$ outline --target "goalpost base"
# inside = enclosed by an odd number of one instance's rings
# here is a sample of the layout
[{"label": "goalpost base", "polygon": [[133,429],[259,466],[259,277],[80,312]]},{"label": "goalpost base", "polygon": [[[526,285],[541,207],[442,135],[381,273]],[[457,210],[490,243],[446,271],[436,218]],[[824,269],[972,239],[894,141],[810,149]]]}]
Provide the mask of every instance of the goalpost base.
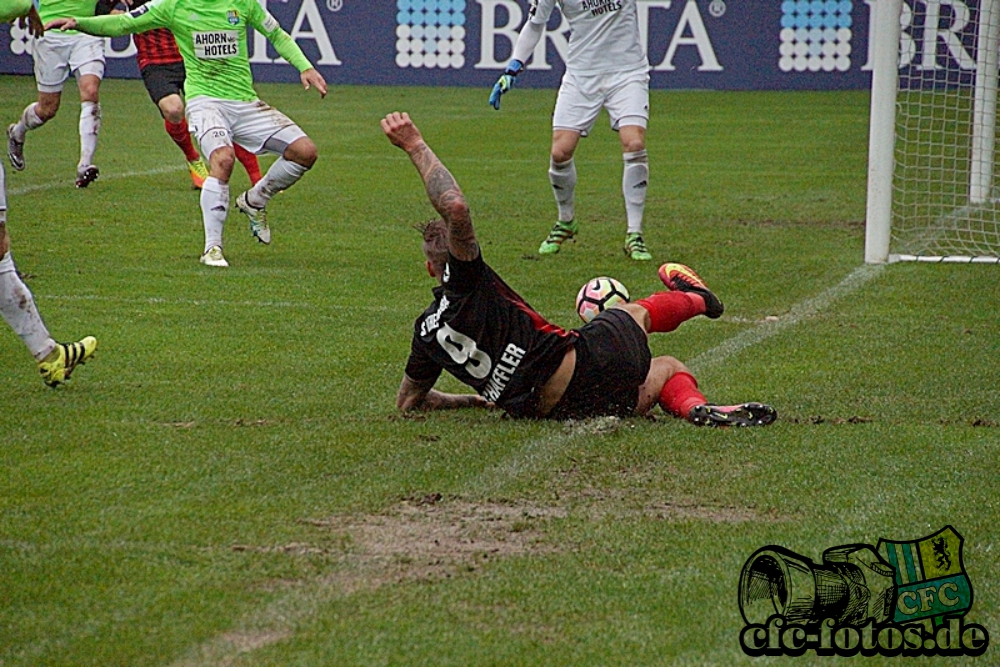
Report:
[{"label": "goalpost base", "polygon": [[888,263],[905,262],[944,263],[989,264],[1000,264],[1000,257],[988,256],[962,256],[958,255],[942,256],[908,255],[909,254],[889,254]]}]

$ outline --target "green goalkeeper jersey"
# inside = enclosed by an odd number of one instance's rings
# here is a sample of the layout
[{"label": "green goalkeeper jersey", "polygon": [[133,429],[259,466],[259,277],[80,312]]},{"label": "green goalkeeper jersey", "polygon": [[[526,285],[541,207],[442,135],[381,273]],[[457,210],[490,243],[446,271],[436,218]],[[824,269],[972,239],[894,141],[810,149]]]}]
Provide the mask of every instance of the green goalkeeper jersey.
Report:
[{"label": "green goalkeeper jersey", "polygon": [[19,18],[27,15],[32,5],[31,0],[0,0],[0,22],[7,23]]},{"label": "green goalkeeper jersey", "polygon": [[185,95],[188,99],[203,96],[240,101],[253,101],[257,99],[248,57],[247,28],[252,27],[266,36],[281,56],[301,72],[312,67],[306,56],[272,16],[255,0],[153,0],[127,13],[97,17],[76,17],[79,29],[89,34],[112,37],[141,32],[156,28],[167,28],[173,33],[186,69]]}]

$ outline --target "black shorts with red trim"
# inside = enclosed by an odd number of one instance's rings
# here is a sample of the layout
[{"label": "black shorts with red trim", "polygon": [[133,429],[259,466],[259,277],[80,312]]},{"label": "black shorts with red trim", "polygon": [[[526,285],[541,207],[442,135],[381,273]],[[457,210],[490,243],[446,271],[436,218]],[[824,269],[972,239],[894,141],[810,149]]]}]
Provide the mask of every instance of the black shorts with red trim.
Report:
[{"label": "black shorts with red trim", "polygon": [[601,313],[590,322],[577,330],[579,336],[575,342],[576,362],[573,377],[563,396],[547,417],[556,420],[577,419],[609,415],[624,417],[633,415],[639,399],[639,387],[644,383],[650,368],[652,357],[648,345],[647,334],[631,315],[620,309],[611,309]]}]

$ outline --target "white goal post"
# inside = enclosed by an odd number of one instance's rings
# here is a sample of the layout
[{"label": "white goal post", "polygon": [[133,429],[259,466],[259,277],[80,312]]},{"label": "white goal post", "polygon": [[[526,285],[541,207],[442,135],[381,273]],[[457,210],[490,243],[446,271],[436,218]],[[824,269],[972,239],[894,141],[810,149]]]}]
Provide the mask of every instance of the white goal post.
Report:
[{"label": "white goal post", "polygon": [[865,251],[866,264],[907,261],[1000,263],[1000,193],[995,166],[996,147],[997,91],[1000,43],[1000,0],[873,0],[872,6],[872,79]]}]

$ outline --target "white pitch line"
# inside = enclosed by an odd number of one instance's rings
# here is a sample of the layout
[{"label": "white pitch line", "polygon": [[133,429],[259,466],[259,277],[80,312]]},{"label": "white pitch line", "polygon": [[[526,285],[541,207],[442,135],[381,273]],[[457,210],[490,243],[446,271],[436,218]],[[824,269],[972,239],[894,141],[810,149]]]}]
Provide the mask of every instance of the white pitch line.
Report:
[{"label": "white pitch line", "polygon": [[786,329],[814,316],[838,300],[859,289],[882,272],[885,265],[862,265],[854,270],[839,283],[827,289],[816,296],[794,305],[788,314],[772,321],[766,321],[754,327],[743,331],[717,346],[698,355],[685,363],[692,371],[701,372],[719,364],[749,347],[757,344],[780,333]]},{"label": "white pitch line", "polygon": [[158,297],[147,297],[127,298],[96,295],[47,295],[39,294],[35,296],[40,300],[87,301],[104,301],[114,303],[136,303],[154,305],[213,306],[227,307],[231,306],[242,307],[271,308],[295,308],[312,309],[314,305],[307,303],[282,302],[240,301],[182,299],[170,299]]},{"label": "white pitch line", "polygon": [[[8,196],[18,196],[34,192],[45,191],[62,188],[71,188],[75,187],[71,181],[67,180],[60,180],[22,186],[8,189]],[[152,175],[168,173],[176,171],[180,171],[183,167],[175,166],[161,167],[149,170],[113,173],[106,175],[102,174],[99,179],[102,182],[110,180],[118,180],[127,178],[148,176]]]}]

